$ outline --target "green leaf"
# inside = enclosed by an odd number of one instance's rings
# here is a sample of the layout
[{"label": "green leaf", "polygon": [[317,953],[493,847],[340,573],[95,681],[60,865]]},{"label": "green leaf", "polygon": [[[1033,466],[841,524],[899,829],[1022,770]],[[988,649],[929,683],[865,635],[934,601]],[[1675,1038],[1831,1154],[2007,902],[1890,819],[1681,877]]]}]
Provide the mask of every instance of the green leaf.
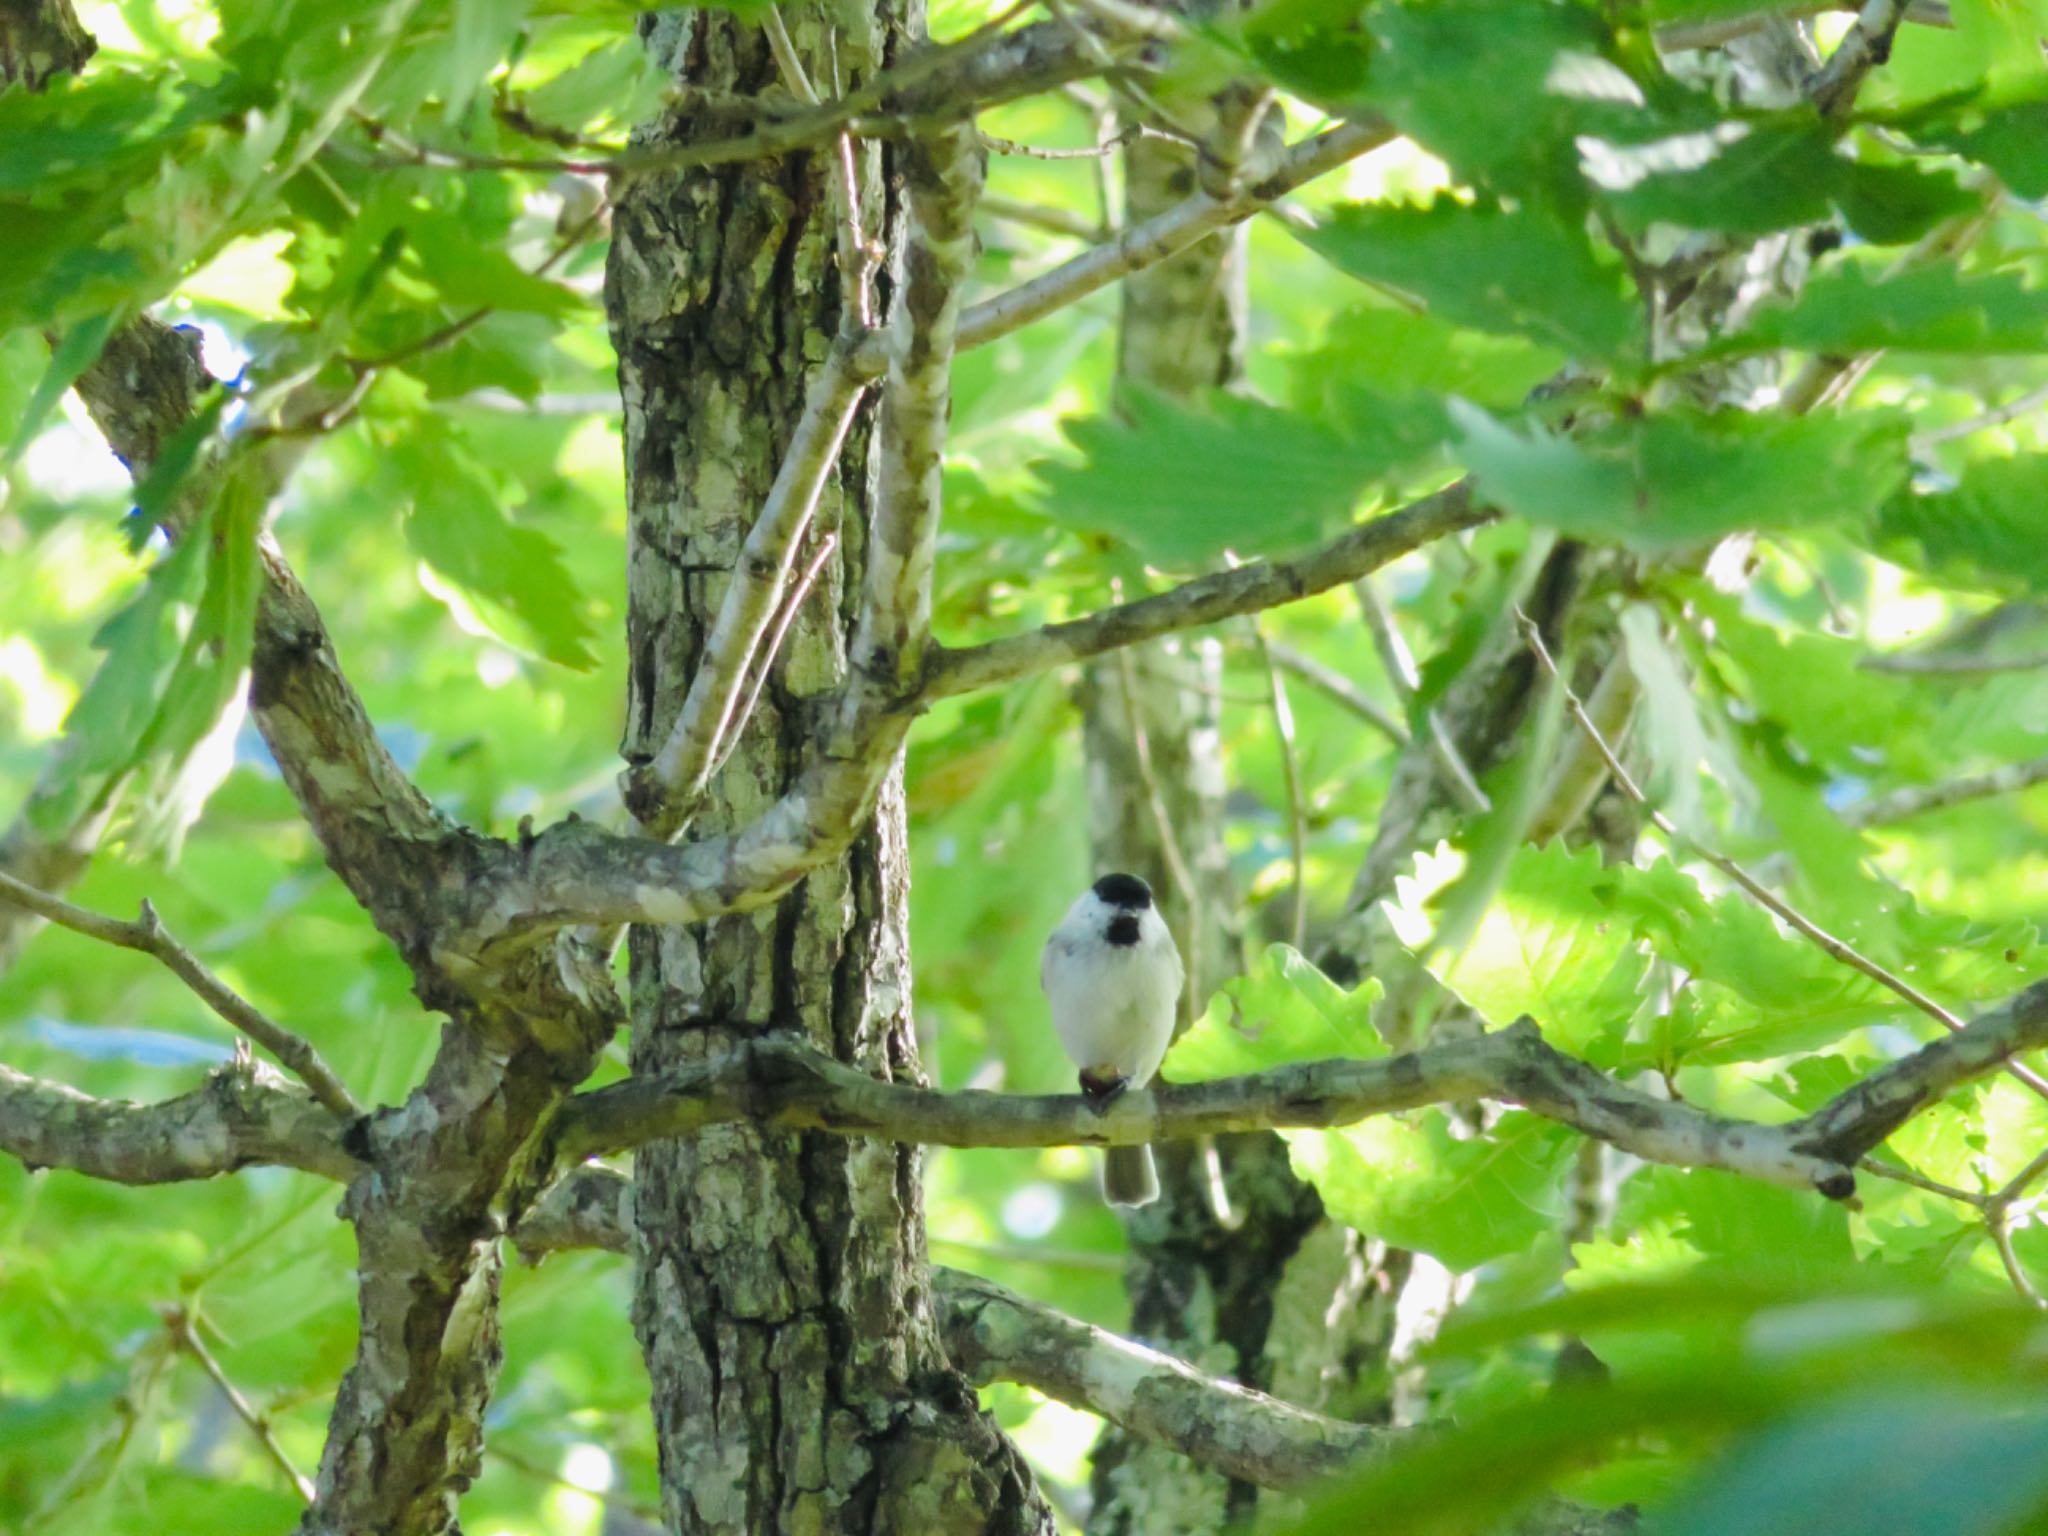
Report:
[{"label": "green leaf", "polygon": [[1493,1026],[1502,1027],[1525,1015],[1534,1018],[1552,1044],[1575,1055],[1610,1059],[1637,1006],[1646,963],[1620,892],[1618,875],[1603,868],[1598,851],[1589,847],[1572,854],[1556,842],[1540,848],[1523,846],[1511,857],[1494,897],[1468,942],[1456,953],[1439,952],[1429,938],[1427,917],[1411,905],[1388,908],[1397,932],[1409,947],[1427,960],[1433,974]]},{"label": "green leaf", "polygon": [[1372,1008],[1382,994],[1378,982],[1369,982],[1347,993],[1298,952],[1286,945],[1272,944],[1245,975],[1231,980],[1212,998],[1202,1017],[1176,1042],[1167,1060],[1165,1076],[1174,1081],[1196,1081],[1257,1072],[1298,1062],[1338,1058],[1375,1059],[1387,1053],[1371,1019]]},{"label": "green leaf", "polygon": [[566,568],[559,545],[541,531],[512,522],[501,507],[499,491],[448,429],[425,423],[400,449],[399,460],[415,499],[405,519],[405,535],[414,552],[461,596],[473,600],[475,613],[505,642],[577,671],[597,666],[586,600]]},{"label": "green leaf", "polygon": [[2048,348],[2048,291],[2028,288],[2016,273],[2000,273],[1966,277],[1954,263],[1910,267],[1888,278],[1873,279],[1866,264],[1845,261],[1814,277],[1791,305],[1760,310],[1746,329],[1707,347],[1708,354],[1725,355],[1793,349],[1841,356],[1886,350],[1967,355],[2035,355]]},{"label": "green leaf", "polygon": [[1975,99],[1941,102],[1923,113],[1901,119],[1901,126],[1921,142],[1948,149],[1990,167],[2016,195],[2029,199],[2048,197],[2048,98],[2040,94],[2038,85],[2034,94],[1993,103]]},{"label": "green leaf", "polygon": [[1837,152],[1834,128],[1805,113],[1776,122],[1725,121],[1649,143],[1592,145],[1587,148],[1589,174],[1606,190],[1606,200],[1625,225],[1641,232],[1654,222],[1748,238],[1822,222],[1837,208],[1856,235],[1872,243],[1893,244],[1917,238],[1941,222],[1977,206],[1981,199],[1948,173],[1907,165],[1854,161]]},{"label": "green leaf", "polygon": [[1341,206],[1330,218],[1296,237],[1351,276],[1411,297],[1443,321],[1490,333],[1520,336],[1579,358],[1615,361],[1640,360],[1644,345],[1640,310],[1628,299],[1621,269],[1601,263],[1581,228],[1538,208],[1473,207],[1442,196],[1428,208],[1370,204]]},{"label": "green leaf", "polygon": [[1865,516],[1901,481],[1905,472],[1903,423],[1879,414],[1781,418],[1734,412],[1661,414],[1571,440],[1533,427],[1527,437],[1467,402],[1452,402],[1452,418],[1463,435],[1458,450],[1486,496],[1516,515],[1579,537],[1616,541],[1651,553],[1666,552],[1746,529],[1773,529]]},{"label": "green leaf", "polygon": [[1248,556],[1299,548],[1347,521],[1365,486],[1429,448],[1441,435],[1442,414],[1427,402],[1387,402],[1379,412],[1358,411],[1348,432],[1296,413],[1232,395],[1217,395],[1203,408],[1178,404],[1155,392],[1132,388],[1120,397],[1120,414],[1069,422],[1066,433],[1084,456],[1079,464],[1042,463],[1035,471],[1045,484],[1044,509],[1060,523],[1125,539],[1151,560],[1176,568],[1208,565],[1227,549]]},{"label": "green leaf", "polygon": [[1758,1431],[1713,1464],[1699,1484],[1656,1522],[1658,1536],[1762,1536],[1790,1530],[1813,1536],[1998,1536],[2030,1526],[2048,1501],[2048,1413],[1971,1398],[1923,1392],[1903,1401],[1880,1397],[1842,1402],[1766,1432]]},{"label": "green leaf", "polygon": [[1315,1186],[1331,1215],[1362,1232],[1399,1247],[1426,1251],[1454,1270],[1465,1270],[1530,1247],[1556,1231],[1564,1213],[1564,1184],[1578,1138],[1573,1132],[1530,1113],[1510,1111],[1484,1133],[1459,1137],[1445,1112],[1431,1108],[1411,1116],[1384,1116],[1337,1131],[1285,1132],[1296,1171]]},{"label": "green leaf", "polygon": [[16,425],[14,436],[0,464],[10,464],[19,459],[60,400],[82,374],[98,359],[118,317],[111,312],[73,324],[55,348]]},{"label": "green leaf", "polygon": [[1879,539],[1912,545],[1920,567],[1963,584],[2048,595],[2048,455],[2027,455],[1973,461],[1954,490],[1922,495],[1899,495],[1886,504],[1875,523]]}]

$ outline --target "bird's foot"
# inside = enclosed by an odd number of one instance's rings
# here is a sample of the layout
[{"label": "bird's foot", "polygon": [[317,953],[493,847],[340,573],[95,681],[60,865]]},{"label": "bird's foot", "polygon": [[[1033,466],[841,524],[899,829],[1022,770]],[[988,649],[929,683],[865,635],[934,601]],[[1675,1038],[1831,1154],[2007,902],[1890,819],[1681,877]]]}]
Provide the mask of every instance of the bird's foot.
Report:
[{"label": "bird's foot", "polygon": [[1131,1080],[1123,1074],[1106,1071],[1082,1071],[1079,1076],[1080,1088],[1097,1114],[1106,1111],[1128,1088]]}]

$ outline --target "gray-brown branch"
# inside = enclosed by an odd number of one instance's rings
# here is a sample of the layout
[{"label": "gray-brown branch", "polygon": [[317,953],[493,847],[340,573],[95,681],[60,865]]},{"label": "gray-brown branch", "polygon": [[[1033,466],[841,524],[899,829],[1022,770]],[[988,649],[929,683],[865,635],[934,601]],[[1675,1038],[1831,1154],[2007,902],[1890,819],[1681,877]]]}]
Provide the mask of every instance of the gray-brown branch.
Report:
[{"label": "gray-brown branch", "polygon": [[569,1099],[554,1128],[556,1155],[570,1162],[731,1121],[960,1147],[1111,1146],[1262,1129],[1336,1126],[1434,1103],[1483,1098],[1519,1105],[1655,1163],[1718,1168],[1843,1199],[1854,1190],[1854,1162],[1924,1106],[2020,1053],[2048,1043],[2048,983],[2042,981],[1962,1028],[1881,1069],[1805,1120],[1775,1125],[1731,1119],[1635,1091],[1548,1045],[1527,1020],[1497,1032],[1385,1058],[1302,1063],[1252,1075],[1127,1092],[1103,1109],[1078,1095],[1034,1096],[965,1091],[948,1093],[873,1078],[797,1043],[766,1038],[721,1059],[664,1077],[636,1079]]}]

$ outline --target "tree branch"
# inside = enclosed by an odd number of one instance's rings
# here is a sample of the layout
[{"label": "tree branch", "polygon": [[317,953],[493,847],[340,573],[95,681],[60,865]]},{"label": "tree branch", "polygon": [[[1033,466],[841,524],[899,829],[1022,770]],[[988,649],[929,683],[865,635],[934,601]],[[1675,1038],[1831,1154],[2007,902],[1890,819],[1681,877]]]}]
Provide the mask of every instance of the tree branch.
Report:
[{"label": "tree branch", "polygon": [[1860,87],[1871,71],[1888,59],[1895,35],[1911,9],[1907,0],[1866,0],[1853,24],[1826,61],[1808,94],[1824,116],[1837,117],[1851,106]]},{"label": "tree branch", "polygon": [[0,873],[0,902],[12,904],[77,933],[111,945],[152,955],[181,980],[219,1017],[263,1047],[300,1078],[322,1105],[341,1118],[354,1118],[361,1109],[308,1040],[272,1020],[228,986],[163,927],[151,903],[144,901],[139,919],[127,923],[80,908]]},{"label": "tree branch", "polygon": [[974,259],[973,211],[983,178],[983,158],[972,128],[963,126],[915,143],[905,160],[910,205],[904,280],[893,309],[888,337],[889,362],[878,424],[880,463],[873,525],[865,554],[865,586],[849,658],[860,689],[892,704],[917,688],[930,635],[932,570],[942,496],[941,471],[961,296]]},{"label": "tree branch", "polygon": [[865,385],[851,368],[851,341],[835,346],[811,385],[802,414],[765,501],[746,540],[675,724],[653,761],[627,775],[626,802],[651,837],[670,837],[687,819],[718,760],[721,745],[737,727],[735,713],[749,667],[773,618],[821,491],[837,460]]},{"label": "tree branch", "polygon": [[954,1364],[978,1384],[1001,1380],[1028,1386],[1058,1401],[1111,1420],[1141,1439],[1167,1446],[1200,1463],[1263,1488],[1300,1488],[1353,1464],[1360,1455],[1403,1438],[1402,1432],[1344,1422],[1299,1408],[1261,1392],[1200,1372],[1186,1362],[1080,1321],[973,1275],[937,1266],[933,1271],[944,1343]]},{"label": "tree branch", "polygon": [[1866,670],[1907,675],[1947,676],[1977,676],[2019,671],[2048,669],[2048,650],[2004,655],[1936,652],[1897,652],[1866,656],[1858,664]]},{"label": "tree branch", "polygon": [[346,1182],[362,1167],[342,1145],[343,1124],[307,1094],[261,1063],[242,1059],[213,1072],[202,1087],[172,1100],[147,1105],[98,1098],[0,1066],[0,1147],[31,1167],[57,1167],[124,1184],[152,1184],[208,1178],[249,1166],[280,1165]]},{"label": "tree branch", "polygon": [[1841,815],[1851,826],[1862,827],[1884,825],[1982,798],[2019,791],[2048,780],[2048,755],[1981,773],[1926,786],[1910,787],[1848,807]]},{"label": "tree branch", "polygon": [[665,1077],[637,1078],[568,1100],[552,1131],[556,1156],[569,1162],[732,1121],[958,1147],[1111,1146],[1261,1129],[1329,1127],[1440,1102],[1485,1098],[1519,1105],[1656,1163],[1715,1167],[1843,1199],[1854,1190],[1853,1163],[1926,1104],[2048,1040],[2048,982],[2041,982],[1950,1035],[1877,1071],[1805,1121],[1771,1126],[1731,1119],[1638,1092],[1553,1049],[1526,1020],[1499,1032],[1379,1059],[1305,1062],[1260,1074],[1126,1092],[1104,1108],[1079,1095],[1029,1096],[968,1091],[945,1093],[873,1078],[792,1041],[767,1037],[739,1052]]},{"label": "tree branch", "polygon": [[1172,257],[1215,231],[1245,219],[1289,192],[1394,139],[1394,129],[1378,119],[1351,120],[1292,147],[1273,175],[1254,186],[1220,198],[1204,190],[1038,277],[968,308],[961,317],[958,344],[962,351],[991,342],[1090,295],[1126,275]]},{"label": "tree branch", "polygon": [[1369,697],[1342,673],[1311,656],[1281,642],[1267,639],[1264,650],[1272,662],[1299,677],[1340,704],[1397,745],[1406,746],[1411,738],[1407,726]]},{"label": "tree branch", "polygon": [[1012,682],[1042,671],[1169,634],[1304,599],[1356,578],[1438,538],[1492,521],[1499,514],[1475,501],[1470,482],[1462,480],[1403,509],[1355,527],[1318,550],[1290,560],[1256,562],[1192,580],[1161,594],[1112,607],[1088,616],[971,648],[936,648],[927,669],[922,703]]}]

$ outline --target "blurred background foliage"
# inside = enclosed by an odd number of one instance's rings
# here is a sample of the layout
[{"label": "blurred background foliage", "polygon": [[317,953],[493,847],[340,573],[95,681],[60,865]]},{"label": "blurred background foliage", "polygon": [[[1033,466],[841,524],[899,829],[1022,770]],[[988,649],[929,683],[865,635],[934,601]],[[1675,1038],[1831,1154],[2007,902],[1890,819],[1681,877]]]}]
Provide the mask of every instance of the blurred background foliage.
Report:
[{"label": "blurred background foliage", "polygon": [[[1216,59],[1269,71],[1295,133],[1330,111],[1370,104],[1408,134],[1251,224],[1248,387],[1211,403],[1111,398],[1117,306],[1108,292],[959,359],[937,601],[940,635],[964,644],[1073,614],[1228,560],[1290,550],[1469,469],[1514,517],[1376,578],[1424,672],[1414,693],[1388,675],[1349,590],[1222,630],[1228,833],[1255,961],[1168,1063],[1181,1078],[1379,1049],[1372,986],[1348,994],[1284,947],[1300,881],[1312,940],[1338,917],[1385,797],[1398,748],[1331,692],[1288,677],[1302,846],[1260,638],[1311,657],[1413,728],[1496,625],[1535,555],[1561,535],[1632,552],[1585,598],[1573,629],[1623,646],[1644,691],[1629,760],[1685,833],[1762,871],[1803,911],[1965,1015],[2047,972],[2048,786],[1858,826],[1889,793],[2048,757],[2048,97],[2042,0],[1954,0],[1952,29],[1908,25],[1839,141],[1806,112],[1731,111],[1657,71],[1645,29],[1739,12],[1731,3],[1381,5],[1279,0],[1209,39]],[[176,704],[162,642],[107,621],[231,586],[231,570],[173,573],[161,541],[131,537],[138,494],[65,387],[116,319],[144,307],[201,333],[229,437],[290,379],[361,388],[270,509],[383,736],[437,805],[483,830],[616,813],[625,567],[619,416],[601,301],[604,212],[592,177],[416,161],[601,156],[664,99],[622,5],[589,0],[349,0],[312,5],[120,0],[80,8],[101,49],[81,79],[0,95],[0,422],[15,423],[0,508],[0,806],[22,805],[107,647],[131,646],[105,730]],[[1348,1488],[1310,1527],[1462,1531],[1539,1488],[1652,1507],[1665,1531],[2018,1531],[2044,1507],[2039,1305],[2048,1245],[2025,1190],[1990,1223],[1979,1205],[2048,1148],[2048,1104],[2002,1077],[1958,1093],[1899,1133],[1853,1209],[1711,1173],[1608,1163],[1605,1213],[1573,1231],[1574,1137],[1542,1120],[1439,1110],[1290,1138],[1296,1166],[1344,1221],[1436,1260],[1461,1321],[1392,1366],[1416,1415],[1456,1426]],[[297,1501],[163,1319],[181,1308],[301,1468],[317,1463],[328,1400],[353,1348],[353,1253],[330,1186],[280,1170],[144,1192],[0,1164],[0,1529],[284,1531]],[[1526,1011],[1564,1048],[1697,1104],[1769,1120],[1808,1109],[1933,1027],[1751,906],[1687,846],[1648,839],[1634,868],[1468,821],[1408,870],[1389,915],[1435,976],[1424,1003],[1504,1024]],[[329,874],[255,733],[215,701],[165,725],[176,765],[131,795],[75,899],[123,915],[142,900],[259,1006],[306,1034],[366,1102],[391,1102],[420,1076],[435,1038],[399,963]],[[1088,877],[1083,765],[1068,680],[1052,676],[935,707],[909,746],[917,1022],[936,1083],[1050,1093],[1069,1086],[1034,984],[1039,941]],[[653,1519],[652,1442],[620,1261],[573,1253],[506,1276],[506,1366],[463,1524],[483,1536],[599,1530],[604,1506]],[[0,1056],[100,1095],[165,1098],[231,1053],[225,1028],[147,959],[45,931],[0,981]],[[1122,1235],[1080,1150],[937,1152],[928,1163],[932,1255],[1109,1327],[1122,1325]],[[1676,355],[1650,352],[1627,258],[1673,226],[1733,240],[1838,219],[1802,295]],[[1080,253],[1118,218],[1114,161],[995,156],[982,220],[981,295]],[[1809,417],[1697,410],[1680,381],[1711,361],[1876,353],[1832,407]],[[1072,1517],[1096,1422],[1022,1388],[988,1394]],[[1031,145],[1086,147],[1103,104],[1083,89],[986,113],[988,132]],[[1571,360],[1603,370],[1577,437],[1533,390]],[[2036,664],[1903,672],[1864,663],[1927,650]],[[1650,148],[1715,135],[1743,148],[1671,169]],[[947,0],[932,28],[959,37],[995,8]],[[1753,531],[1705,569],[1661,555]],[[1589,89],[1558,88],[1556,59],[1585,63]],[[1602,183],[1588,141],[1631,169]],[[1515,762],[1486,783],[1510,804]]]}]

